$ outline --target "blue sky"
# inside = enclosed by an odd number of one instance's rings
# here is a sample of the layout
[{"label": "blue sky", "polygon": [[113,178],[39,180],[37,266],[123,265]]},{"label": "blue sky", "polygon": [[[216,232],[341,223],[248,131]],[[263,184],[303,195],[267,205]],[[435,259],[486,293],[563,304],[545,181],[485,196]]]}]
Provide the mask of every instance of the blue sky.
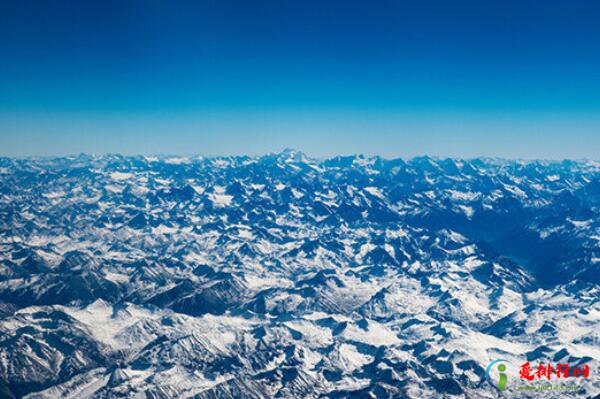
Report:
[{"label": "blue sky", "polygon": [[393,1],[198,1],[194,2],[134,1],[71,2],[59,1],[4,2],[0,2],[0,155],[55,155],[71,153],[194,153],[212,155],[243,153],[259,154],[292,146],[318,156],[342,153],[380,154],[388,157],[428,155],[473,157],[478,155],[527,158],[599,158],[600,140],[600,3],[593,1],[423,1],[415,2]]}]

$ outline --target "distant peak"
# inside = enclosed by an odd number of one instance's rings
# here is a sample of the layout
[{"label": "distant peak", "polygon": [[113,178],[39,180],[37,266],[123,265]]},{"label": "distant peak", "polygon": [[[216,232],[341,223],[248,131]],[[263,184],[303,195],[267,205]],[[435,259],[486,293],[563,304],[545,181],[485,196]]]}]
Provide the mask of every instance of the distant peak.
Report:
[{"label": "distant peak", "polygon": [[299,154],[304,155],[302,151],[295,149],[287,147],[278,154],[281,155],[285,155],[294,156]]},{"label": "distant peak", "polygon": [[304,161],[308,158],[307,157],[302,151],[290,148],[285,148],[285,149],[278,153],[273,154],[280,160],[283,161],[293,161],[300,162]]}]

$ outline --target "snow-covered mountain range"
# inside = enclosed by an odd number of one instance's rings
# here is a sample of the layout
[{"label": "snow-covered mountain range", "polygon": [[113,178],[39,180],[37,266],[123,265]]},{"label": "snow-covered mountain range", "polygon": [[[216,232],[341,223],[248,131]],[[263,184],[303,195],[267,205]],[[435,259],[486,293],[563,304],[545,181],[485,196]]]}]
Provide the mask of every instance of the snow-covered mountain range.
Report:
[{"label": "snow-covered mountain range", "polygon": [[[0,158],[0,398],[377,398],[496,398],[500,394],[486,381],[485,368],[493,359],[505,359],[518,366],[527,361],[590,366],[590,377],[576,380],[583,387],[580,393],[543,393],[544,397],[598,397],[600,388],[600,163],[592,161],[518,161],[491,159],[441,159],[425,157],[389,160],[359,156],[312,159],[295,150],[258,157],[128,157],[116,155],[18,159]],[[505,397],[528,397],[509,390]]]}]

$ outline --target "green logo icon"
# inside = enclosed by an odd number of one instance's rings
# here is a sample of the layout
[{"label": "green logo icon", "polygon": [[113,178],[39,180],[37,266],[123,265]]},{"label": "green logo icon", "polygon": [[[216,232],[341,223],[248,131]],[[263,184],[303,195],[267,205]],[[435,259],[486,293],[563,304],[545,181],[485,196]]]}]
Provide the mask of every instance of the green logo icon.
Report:
[{"label": "green logo icon", "polygon": [[[491,386],[501,391],[505,391],[507,387],[508,378],[506,372],[507,366],[503,363],[510,363],[506,360],[502,359],[498,359],[493,361],[487,366],[485,375],[488,382]],[[497,384],[493,380],[490,375],[490,372],[493,366],[498,363],[500,363],[497,367],[499,374],[499,378]]]},{"label": "green logo icon", "polygon": [[507,380],[507,376],[505,373],[506,369],[506,365],[502,364],[501,363],[498,367],[498,371],[500,372],[499,376],[500,376],[498,384],[498,389],[503,392],[506,388]]}]

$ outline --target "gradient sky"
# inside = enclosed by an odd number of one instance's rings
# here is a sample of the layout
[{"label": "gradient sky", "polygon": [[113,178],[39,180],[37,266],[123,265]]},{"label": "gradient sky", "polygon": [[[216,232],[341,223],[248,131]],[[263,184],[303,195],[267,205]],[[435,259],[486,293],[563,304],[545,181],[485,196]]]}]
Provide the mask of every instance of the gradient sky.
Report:
[{"label": "gradient sky", "polygon": [[221,155],[242,153],[259,154],[292,146],[317,156],[353,153],[378,154],[388,157],[423,155],[472,157],[481,155],[526,158],[600,158],[600,2],[596,1],[225,1],[4,1],[0,1],[0,155],[18,156],[105,152]]}]

